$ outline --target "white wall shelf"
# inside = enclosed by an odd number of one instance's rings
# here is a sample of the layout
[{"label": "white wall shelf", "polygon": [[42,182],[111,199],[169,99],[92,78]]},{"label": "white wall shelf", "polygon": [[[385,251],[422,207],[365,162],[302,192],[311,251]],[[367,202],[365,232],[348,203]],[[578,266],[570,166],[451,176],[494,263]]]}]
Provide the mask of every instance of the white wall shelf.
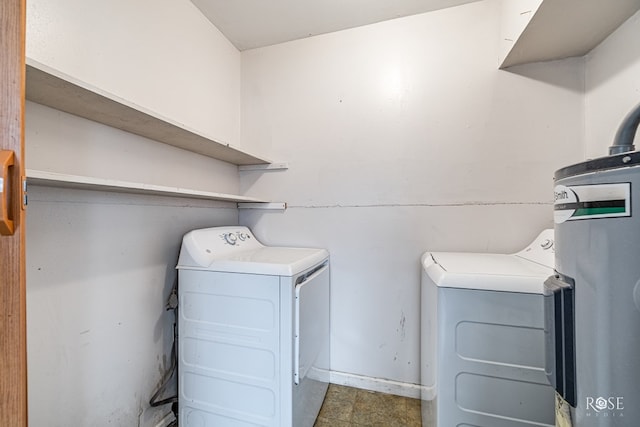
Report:
[{"label": "white wall shelf", "polygon": [[29,169],[26,169],[27,181],[29,185],[37,185],[57,187],[95,190],[141,194],[204,199],[212,200],[254,204],[258,208],[262,204],[269,206],[272,204],[256,198],[230,194],[212,192],[190,189],[116,180],[65,174]]},{"label": "white wall shelf", "polygon": [[221,143],[196,131],[137,105],[51,68],[27,57],[26,77],[26,98],[31,101],[78,116],[154,140],[227,162],[239,165],[271,164],[268,159],[236,148],[228,144]]},{"label": "white wall shelf", "polygon": [[238,209],[251,209],[272,210],[286,210],[288,205],[284,202],[268,202],[260,203],[242,202],[238,204]]},{"label": "white wall shelf", "polygon": [[288,163],[269,163],[271,164],[248,165],[242,165],[238,167],[239,172],[252,171],[261,171],[282,170],[286,170],[289,168]]},{"label": "white wall shelf", "polygon": [[600,43],[626,20],[640,9],[640,0],[617,0],[613,1],[593,0],[543,0],[526,27],[514,43],[508,54],[504,58],[500,67],[505,68],[516,65],[534,62],[554,60],[585,55]]}]

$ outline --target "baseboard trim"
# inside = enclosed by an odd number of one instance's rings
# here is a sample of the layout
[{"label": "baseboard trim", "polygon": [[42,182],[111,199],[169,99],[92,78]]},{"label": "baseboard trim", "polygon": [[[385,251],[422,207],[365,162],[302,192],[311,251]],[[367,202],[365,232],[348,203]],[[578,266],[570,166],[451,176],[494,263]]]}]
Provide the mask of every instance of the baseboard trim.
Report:
[{"label": "baseboard trim", "polygon": [[400,382],[396,381],[359,375],[335,371],[330,371],[330,382],[335,384],[358,388],[373,391],[391,394],[405,397],[421,399],[421,386],[416,384]]}]

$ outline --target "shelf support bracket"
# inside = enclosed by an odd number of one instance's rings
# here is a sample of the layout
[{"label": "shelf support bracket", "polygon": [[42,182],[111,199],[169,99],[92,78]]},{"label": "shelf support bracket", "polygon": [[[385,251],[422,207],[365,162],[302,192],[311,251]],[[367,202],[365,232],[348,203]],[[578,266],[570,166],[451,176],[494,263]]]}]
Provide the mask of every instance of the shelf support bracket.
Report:
[{"label": "shelf support bracket", "polygon": [[238,205],[238,209],[251,209],[274,210],[283,210],[283,211],[287,209],[287,204],[284,202],[268,202],[260,203],[244,202],[240,202],[236,205]]}]

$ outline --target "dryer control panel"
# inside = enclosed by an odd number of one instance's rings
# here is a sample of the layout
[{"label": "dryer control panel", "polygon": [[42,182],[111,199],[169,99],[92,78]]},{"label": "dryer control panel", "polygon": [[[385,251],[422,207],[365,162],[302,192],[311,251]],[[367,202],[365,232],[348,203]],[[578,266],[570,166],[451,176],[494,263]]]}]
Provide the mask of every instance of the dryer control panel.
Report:
[{"label": "dryer control panel", "polygon": [[554,269],[555,262],[554,229],[546,229],[541,232],[526,248],[515,254],[517,256]]}]

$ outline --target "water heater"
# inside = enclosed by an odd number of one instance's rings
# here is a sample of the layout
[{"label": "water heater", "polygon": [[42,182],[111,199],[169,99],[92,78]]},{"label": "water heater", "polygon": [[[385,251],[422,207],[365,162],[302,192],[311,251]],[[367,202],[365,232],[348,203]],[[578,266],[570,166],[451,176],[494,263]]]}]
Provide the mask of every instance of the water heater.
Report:
[{"label": "water heater", "polygon": [[636,108],[624,121],[608,156],[562,168],[555,173],[554,206],[556,261],[556,274],[544,282],[546,375],[556,390],[556,425],[562,427],[636,427],[640,421],[640,278],[640,152],[634,152],[633,139],[640,117],[640,108]]}]

